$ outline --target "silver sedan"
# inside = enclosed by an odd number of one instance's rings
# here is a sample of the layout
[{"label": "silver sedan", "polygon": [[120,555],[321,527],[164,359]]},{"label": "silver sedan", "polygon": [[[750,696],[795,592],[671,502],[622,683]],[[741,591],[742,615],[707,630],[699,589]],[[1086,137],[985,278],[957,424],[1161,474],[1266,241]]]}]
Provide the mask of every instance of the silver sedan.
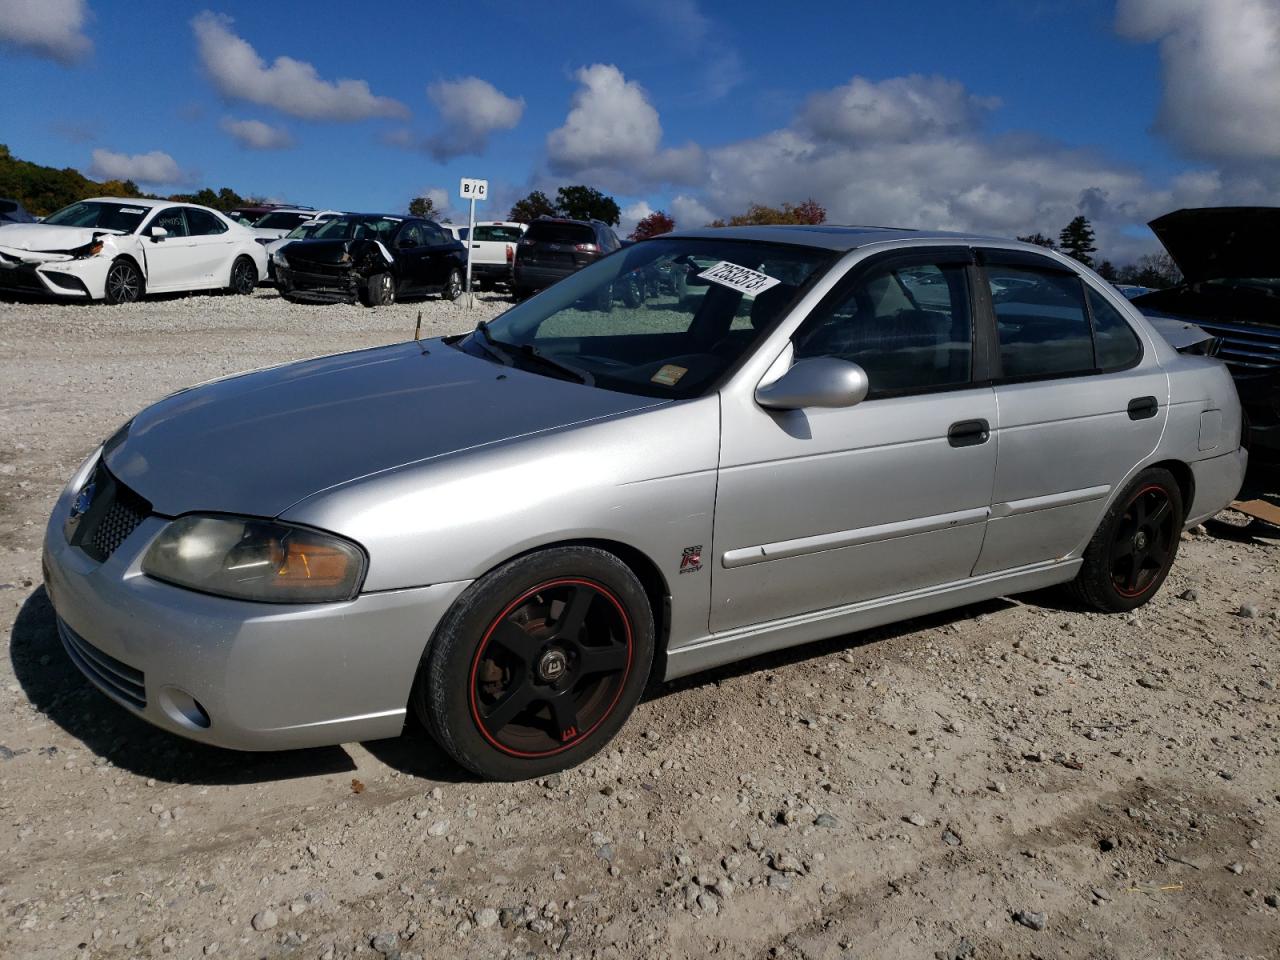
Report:
[{"label": "silver sedan", "polygon": [[45,538],[45,578],[67,654],[108,698],[160,727],[200,741],[252,751],[397,736],[413,710],[459,763],[487,778],[526,779],[576,764],[598,751],[619,729],[651,678],[668,679],[756,654],[1008,594],[1067,583],[1082,602],[1105,611],[1128,611],[1153,597],[1173,564],[1181,531],[1227,505],[1242,482],[1241,415],[1231,376],[1215,358],[1177,353],[1113,288],[1073,261],[1025,243],[880,229],[779,227],[690,231],[641,242],[588,267],[466,336],[399,344],[238,375],[174,394],[136,415],[76,472],[55,507]]}]

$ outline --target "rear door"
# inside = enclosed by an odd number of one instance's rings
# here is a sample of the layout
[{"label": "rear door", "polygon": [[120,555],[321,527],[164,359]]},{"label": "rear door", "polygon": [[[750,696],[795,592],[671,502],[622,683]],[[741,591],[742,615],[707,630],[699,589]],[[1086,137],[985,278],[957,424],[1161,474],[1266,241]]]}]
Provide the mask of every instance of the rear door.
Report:
[{"label": "rear door", "polygon": [[229,282],[231,261],[235,243],[225,222],[208,211],[185,206],[184,211],[192,252],[192,259],[195,276],[194,281],[203,286],[214,287],[224,286]]},{"label": "rear door", "polygon": [[1061,559],[1083,545],[1093,533],[1111,494],[1158,443],[1167,415],[1168,379],[1111,299],[1056,260],[1020,251],[980,250],[982,313],[996,334],[993,367],[998,416],[998,458],[990,519],[975,575]]},{"label": "rear door", "polygon": [[421,225],[424,242],[424,275],[428,286],[437,287],[444,285],[449,273],[450,269],[458,265],[458,258],[464,254],[461,245],[436,224],[424,221]]},{"label": "rear door", "polygon": [[428,286],[432,268],[428,262],[429,253],[423,231],[423,224],[419,221],[407,221],[400,226],[393,241],[395,258],[399,269],[399,290],[403,293],[421,290]]}]

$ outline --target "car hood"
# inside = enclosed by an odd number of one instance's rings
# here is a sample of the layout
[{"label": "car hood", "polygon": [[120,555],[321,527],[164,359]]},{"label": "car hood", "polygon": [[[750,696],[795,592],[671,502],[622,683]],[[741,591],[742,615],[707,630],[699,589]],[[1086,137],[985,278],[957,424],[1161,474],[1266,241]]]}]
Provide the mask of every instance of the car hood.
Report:
[{"label": "car hood", "polygon": [[1182,209],[1155,219],[1149,225],[1189,283],[1224,278],[1280,278],[1280,250],[1275,241],[1280,232],[1280,207],[1219,207]]},{"label": "car hood", "polygon": [[172,516],[196,510],[276,517],[298,501],[336,485],[406,465],[670,402],[608,391],[498,365],[470,356],[438,340],[406,343],[284,365],[216,381],[179,392],[144,410],[134,419],[123,442],[109,446],[105,463],[116,477],[150,501],[156,513]]},{"label": "car hood", "polygon": [[17,224],[7,224],[0,226],[0,246],[29,251],[50,252],[62,252],[82,246],[92,241],[96,235],[111,234],[116,232],[101,229],[30,223]]}]

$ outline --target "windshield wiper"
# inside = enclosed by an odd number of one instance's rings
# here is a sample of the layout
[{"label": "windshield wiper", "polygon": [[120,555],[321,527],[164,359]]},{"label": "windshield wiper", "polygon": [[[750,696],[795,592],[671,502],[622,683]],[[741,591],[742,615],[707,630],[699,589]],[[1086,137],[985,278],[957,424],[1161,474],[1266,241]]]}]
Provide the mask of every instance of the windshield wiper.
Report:
[{"label": "windshield wiper", "polygon": [[588,372],[580,368],[570,365],[544,354],[535,346],[528,344],[522,344],[517,347],[523,355],[536,361],[547,367],[569,375],[581,383],[587,385],[594,385],[594,377]]},{"label": "windshield wiper", "polygon": [[481,336],[480,344],[484,350],[507,366],[515,366],[515,358],[511,351],[518,351],[520,356],[534,361],[544,367],[567,375],[578,382],[587,385],[594,385],[594,378],[589,372],[550,357],[531,344],[513,344],[498,340],[493,337],[487,322],[482,320],[477,325],[476,330]]},{"label": "windshield wiper", "polygon": [[480,344],[483,349],[505,366],[514,366],[514,358],[504,349],[505,345],[496,340],[489,330],[487,321],[482,320],[477,323],[476,331],[481,335]]}]

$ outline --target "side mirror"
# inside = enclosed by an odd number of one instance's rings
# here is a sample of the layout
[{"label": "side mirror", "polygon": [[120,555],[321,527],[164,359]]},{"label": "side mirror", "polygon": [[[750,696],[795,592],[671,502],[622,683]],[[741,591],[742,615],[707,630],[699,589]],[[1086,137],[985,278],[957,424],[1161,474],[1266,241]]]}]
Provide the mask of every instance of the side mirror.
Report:
[{"label": "side mirror", "polygon": [[779,378],[771,383],[757,387],[755,394],[756,401],[760,406],[774,410],[790,410],[812,407],[840,408],[853,406],[865,399],[870,388],[866,371],[856,363],[829,357],[799,360]]},{"label": "side mirror", "polygon": [[162,241],[168,236],[168,232],[165,228],[157,226],[152,226],[149,230],[149,235],[153,241]]}]

